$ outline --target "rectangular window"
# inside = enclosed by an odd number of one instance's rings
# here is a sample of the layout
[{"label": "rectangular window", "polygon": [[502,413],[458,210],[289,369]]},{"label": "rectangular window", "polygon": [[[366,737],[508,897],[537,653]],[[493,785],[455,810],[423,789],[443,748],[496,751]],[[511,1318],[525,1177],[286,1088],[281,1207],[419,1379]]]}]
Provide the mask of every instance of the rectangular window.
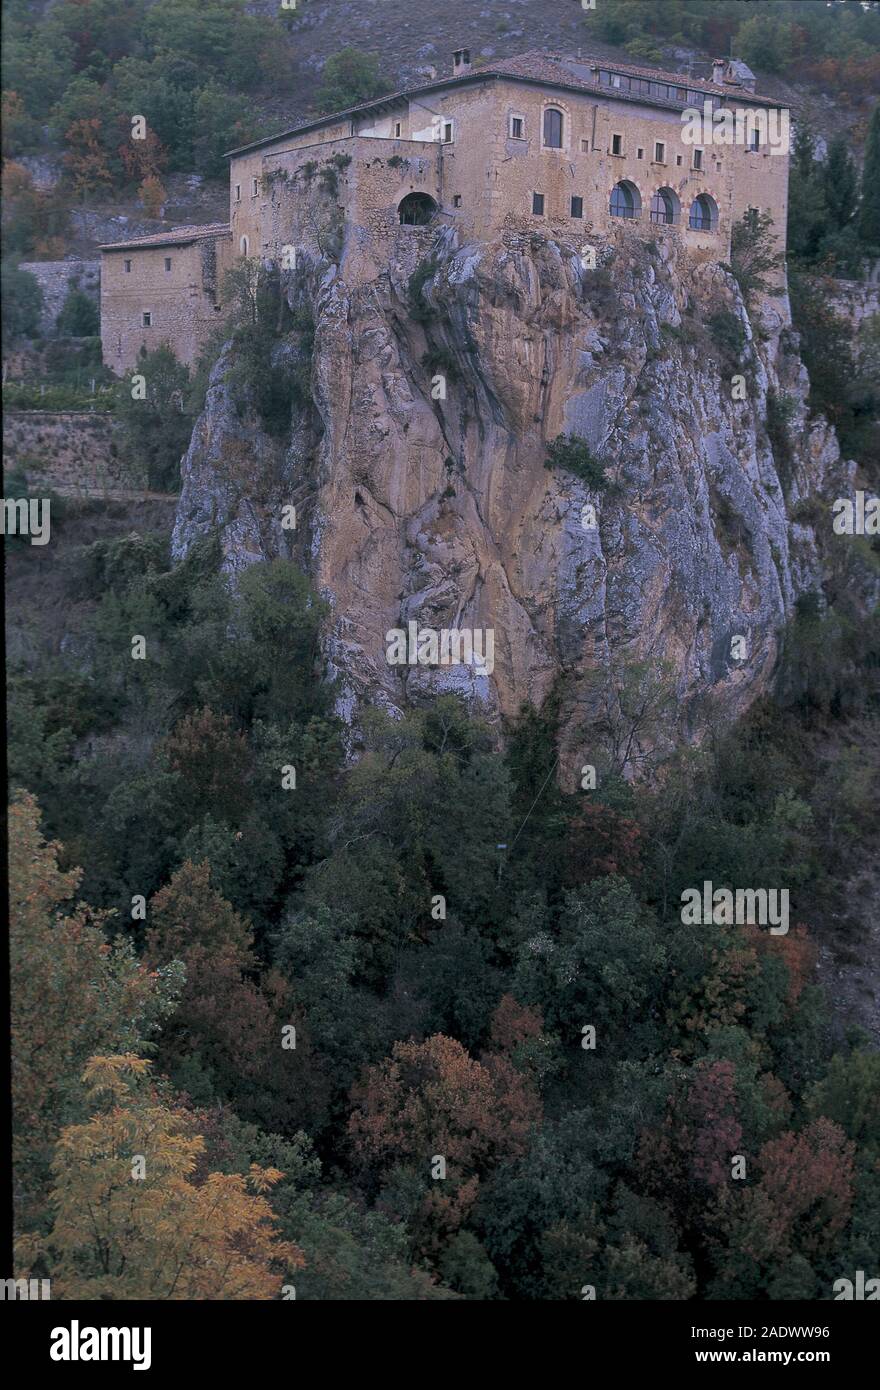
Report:
[{"label": "rectangular window", "polygon": [[524,138],[524,118],[517,116],[511,116],[510,121],[510,138],[516,139],[520,139]]},{"label": "rectangular window", "polygon": [[532,211],[533,215],[540,216],[544,215],[544,195],[539,193],[533,193],[532,200]]},{"label": "rectangular window", "polygon": [[132,261],[129,259],[124,259],[124,273],[130,273],[132,266]]},{"label": "rectangular window", "polygon": [[395,122],[395,126],[394,130],[395,138],[399,138],[401,135],[401,122],[397,121],[399,122]]},{"label": "rectangular window", "polygon": [[612,136],[611,151],[612,155],[622,155],[622,135],[618,134],[613,134]]},{"label": "rectangular window", "polygon": [[578,219],[583,218],[583,198],[579,196],[571,196],[571,217]]},{"label": "rectangular window", "polygon": [[680,154],[676,156],[676,165],[681,167],[683,160]]},{"label": "rectangular window", "polygon": [[587,153],[590,149],[590,143],[588,139],[581,139],[580,145],[581,147],[581,152]]},{"label": "rectangular window", "polygon": [[453,122],[449,121],[450,122],[444,122],[442,128],[443,132],[442,139],[444,143],[453,143]]},{"label": "rectangular window", "polygon": [[164,257],[164,268],[166,273],[171,271],[171,267],[172,263],[170,257]]},{"label": "rectangular window", "polygon": [[751,131],[751,142],[750,147],[753,152],[760,152],[760,134],[758,130]]},{"label": "rectangular window", "polygon": [[702,170],[703,166],[703,151],[700,147],[693,150],[693,166],[694,170]]},{"label": "rectangular window", "polygon": [[642,160],[644,155],[644,150],[640,146],[637,150],[637,159]]},{"label": "rectangular window", "polygon": [[456,208],[460,207],[462,203],[462,199],[461,195],[454,195],[453,200],[453,204]]},{"label": "rectangular window", "polygon": [[241,184],[236,184],[234,189],[235,195],[235,201],[240,203],[241,199]]},{"label": "rectangular window", "polygon": [[253,177],[252,182],[252,196],[257,196],[259,189],[258,177]]},{"label": "rectangular window", "polygon": [[142,311],[142,327],[150,327],[152,324],[152,318],[151,311]]},{"label": "rectangular window", "polygon": [[654,151],[654,162],[663,164],[665,161],[665,142],[655,142]]}]

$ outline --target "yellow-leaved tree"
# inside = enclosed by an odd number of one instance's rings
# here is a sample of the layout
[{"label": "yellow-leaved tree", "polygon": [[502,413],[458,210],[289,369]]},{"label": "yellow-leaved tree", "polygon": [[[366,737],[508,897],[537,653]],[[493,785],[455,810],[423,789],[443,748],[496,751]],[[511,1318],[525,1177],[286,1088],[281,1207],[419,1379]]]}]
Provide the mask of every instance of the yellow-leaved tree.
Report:
[{"label": "yellow-leaved tree", "polygon": [[18,792],[9,806],[9,861],[14,1187],[16,1227],[19,1232],[39,1224],[51,1177],[50,1166],[54,1144],[61,1128],[88,1116],[81,1080],[82,1068],[93,1053],[141,1053],[148,1050],[160,1023],[174,1006],[183,985],[183,968],[178,962],[152,971],[138,961],[129,938],[108,939],[103,926],[110,915],[73,900],[82,874],[78,868],[64,873],[58,866],[59,844],[46,842],[40,830],[40,809],[32,795]]},{"label": "yellow-leaved tree", "polygon": [[305,1262],[298,1246],[280,1239],[274,1213],[264,1194],[284,1176],[279,1170],[252,1164],[248,1175],[211,1173],[199,1179],[196,1170],[205,1139],[195,1133],[193,1115],[164,1103],[152,1080],[148,1060],[132,1055],[90,1057],[83,1078],[94,1113],[87,1123],[67,1126],[59,1137],[53,1162],[54,1184],[49,1200],[54,1222],[47,1236],[23,1236],[17,1247],[17,1263],[25,1278],[37,1263],[51,1269],[53,1298],[135,1300],[268,1300],[278,1297],[287,1276]]}]

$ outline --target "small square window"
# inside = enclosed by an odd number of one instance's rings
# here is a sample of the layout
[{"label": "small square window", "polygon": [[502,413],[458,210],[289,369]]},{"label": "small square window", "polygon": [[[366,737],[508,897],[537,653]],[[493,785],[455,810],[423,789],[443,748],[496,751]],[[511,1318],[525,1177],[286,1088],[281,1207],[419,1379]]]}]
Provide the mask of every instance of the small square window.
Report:
[{"label": "small square window", "polygon": [[164,268],[166,273],[171,271],[172,262],[170,257],[164,257]]},{"label": "small square window", "polygon": [[516,139],[520,139],[524,138],[524,118],[515,116],[510,117],[510,137]]},{"label": "small square window", "polygon": [[612,155],[622,155],[622,135],[618,134],[612,134],[612,140],[611,151]]},{"label": "small square window", "polygon": [[241,201],[241,184],[236,184],[234,189],[235,199],[236,203]]},{"label": "small square window", "polygon": [[693,168],[700,171],[703,167],[703,151],[700,147],[693,150]]},{"label": "small square window", "polygon": [[532,214],[538,216],[543,216],[545,199],[543,194],[537,193],[533,193],[532,200]]},{"label": "small square window", "polygon": [[151,311],[142,311],[142,327],[148,327],[152,326],[152,316]]},{"label": "small square window", "polygon": [[654,162],[659,163],[665,163],[665,142],[655,142],[654,151]]},{"label": "small square window", "polygon": [[571,218],[579,219],[583,217],[583,198],[579,196],[571,196]]},{"label": "small square window", "polygon": [[131,273],[132,263],[131,259],[124,259],[124,273]]},{"label": "small square window", "polygon": [[462,198],[461,195],[453,195],[453,206],[457,208],[461,206],[462,202]]}]

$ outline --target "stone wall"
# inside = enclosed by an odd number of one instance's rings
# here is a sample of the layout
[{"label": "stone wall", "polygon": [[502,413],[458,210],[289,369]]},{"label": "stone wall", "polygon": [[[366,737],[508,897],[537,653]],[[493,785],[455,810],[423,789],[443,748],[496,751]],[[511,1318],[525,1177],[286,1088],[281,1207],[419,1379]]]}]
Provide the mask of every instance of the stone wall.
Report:
[{"label": "stone wall", "polygon": [[60,491],[87,493],[106,490],[137,488],[143,484],[121,467],[114,438],[115,424],[111,416],[97,412],[55,412],[6,410],[3,419],[3,452],[6,471],[23,469],[32,483],[41,480]]},{"label": "stone wall", "polygon": [[55,331],[58,316],[72,287],[80,289],[98,304],[100,297],[100,262],[96,260],[70,259],[61,261],[21,262],[21,268],[37,279],[43,294],[43,305],[39,327],[43,333],[48,334]]}]

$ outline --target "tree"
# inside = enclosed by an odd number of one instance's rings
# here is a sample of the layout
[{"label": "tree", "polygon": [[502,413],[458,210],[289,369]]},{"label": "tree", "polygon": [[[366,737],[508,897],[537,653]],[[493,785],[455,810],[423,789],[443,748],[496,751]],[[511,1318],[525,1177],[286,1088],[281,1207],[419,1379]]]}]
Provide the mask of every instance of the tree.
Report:
[{"label": "tree", "polygon": [[56,322],[57,331],[61,336],[80,337],[89,337],[98,336],[100,332],[100,317],[97,304],[89,295],[74,286],[69,291]]},{"label": "tree", "polygon": [[792,155],[787,230],[787,246],[790,257],[811,261],[817,258],[821,242],[827,232],[829,217],[824,184],[819,175],[819,167],[814,158],[815,139],[810,128],[802,124],[796,131]]},{"label": "tree", "polygon": [[137,961],[129,941],[117,937],[111,946],[102,928],[108,914],[95,913],[83,903],[65,913],[61,907],[74,896],[82,873],[77,868],[63,873],[57,864],[61,847],[42,838],[38,805],[31,795],[22,792],[9,807],[10,943],[15,1187],[21,1222],[26,1225],[39,1208],[47,1180],[50,1146],[61,1126],[84,1115],[80,1076],[85,1060],[97,1049],[109,1047],[132,1053],[152,1049],[151,1038],[158,1024],[173,1007],[182,985],[181,971],[175,968],[151,972]]},{"label": "tree", "polygon": [[855,165],[849,153],[847,141],[843,135],[836,135],[829,145],[826,158],[821,167],[821,177],[826,203],[833,225],[841,230],[851,223],[858,205],[858,178]]},{"label": "tree", "polygon": [[3,332],[4,344],[19,338],[36,336],[39,330],[43,301],[43,295],[38,281],[31,273],[23,270],[14,262],[2,261],[2,270]]},{"label": "tree", "polygon": [[[50,1198],[53,1221],[47,1237],[21,1240],[17,1256],[29,1269],[40,1255],[49,1265],[55,1297],[79,1299],[154,1300],[271,1299],[279,1295],[284,1274],[304,1264],[300,1248],[279,1238],[273,1210],[264,1196],[284,1175],[276,1169],[253,1164],[248,1175],[209,1173],[198,1183],[193,1176],[205,1141],[193,1131],[192,1115],[164,1103],[148,1079],[149,1063],[133,1055],[97,1056],[90,1058],[82,1077],[94,1113],[87,1122],[63,1129],[53,1162],[54,1184]],[[141,1173],[135,1173],[135,1160],[142,1160]]]},{"label": "tree", "polygon": [[736,35],[735,44],[737,54],[748,64],[764,72],[777,73],[784,71],[790,62],[792,54],[791,29],[785,20],[770,14],[758,14],[743,22]]},{"label": "tree", "polygon": [[[712,1237],[713,1257],[718,1273],[709,1297],[756,1297],[767,1291],[771,1297],[816,1297],[814,1269],[833,1255],[836,1242],[850,1218],[853,1196],[854,1145],[839,1126],[822,1116],[798,1133],[789,1130],[764,1144],[757,1157],[758,1180],[744,1187],[721,1191],[707,1222],[718,1234]],[[788,1292],[772,1293],[773,1286],[795,1267],[799,1272],[797,1281]]]},{"label": "tree", "polygon": [[771,295],[781,293],[780,288],[772,284],[767,275],[781,268],[784,258],[779,251],[773,218],[771,214],[752,207],[734,225],[731,236],[731,256],[730,269],[744,297],[748,302],[756,293]]},{"label": "tree", "polygon": [[[273,1128],[288,1128],[295,1123],[319,1124],[324,1097],[321,1064],[311,1055],[306,1020],[290,1014],[288,985],[277,971],[267,970],[257,982],[252,978],[258,967],[251,924],[234,911],[211,884],[210,865],[186,862],[173,874],[168,884],[150,899],[145,958],[155,969],[177,958],[185,966],[186,978],[178,1009],[166,1027],[159,1047],[159,1062],[186,1090],[195,1091],[200,1102],[234,1098],[241,1114]],[[295,1047],[285,1047],[283,1030],[288,1024],[296,1028]]]},{"label": "tree", "polygon": [[861,191],[861,203],[858,220],[858,230],[861,241],[876,251],[880,248],[880,106],[875,106],[869,125],[862,176]]},{"label": "tree", "polygon": [[[354,1150],[364,1167],[393,1189],[387,1198],[392,1204],[404,1197],[418,1244],[425,1250],[437,1249],[464,1221],[477,1196],[480,1179],[494,1162],[524,1152],[530,1133],[540,1119],[540,1103],[530,1080],[511,1066],[498,1068],[475,1061],[456,1040],[437,1034],[423,1042],[395,1043],[390,1058],[367,1069],[351,1093],[354,1106],[348,1127]],[[432,1164],[440,1157],[446,1164],[446,1177],[432,1180]]]},{"label": "tree", "polygon": [[248,784],[252,759],[244,734],[235,730],[228,715],[218,716],[206,706],[187,715],[178,723],[164,742],[164,752],[171,770],[180,776],[183,795],[193,822],[209,811],[215,817],[235,824],[242,816],[251,799]]},{"label": "tree", "polygon": [[[117,397],[117,416],[120,422],[124,457],[139,477],[143,477],[150,489],[174,492],[178,488],[180,460],[189,443],[193,417],[188,413],[189,371],[176,358],[170,348],[164,344],[140,357],[136,367],[126,375],[119,387]],[[137,389],[136,378],[143,378],[143,389]]]},{"label": "tree", "polygon": [[389,90],[390,83],[378,74],[378,55],[365,53],[352,46],[347,46],[329,58],[324,66],[321,84],[316,94],[316,106],[319,111],[330,112],[341,110],[370,100],[383,94]]},{"label": "tree", "polygon": [[138,186],[138,195],[148,217],[157,219],[161,217],[163,207],[167,197],[166,190],[156,174],[148,174]]}]

